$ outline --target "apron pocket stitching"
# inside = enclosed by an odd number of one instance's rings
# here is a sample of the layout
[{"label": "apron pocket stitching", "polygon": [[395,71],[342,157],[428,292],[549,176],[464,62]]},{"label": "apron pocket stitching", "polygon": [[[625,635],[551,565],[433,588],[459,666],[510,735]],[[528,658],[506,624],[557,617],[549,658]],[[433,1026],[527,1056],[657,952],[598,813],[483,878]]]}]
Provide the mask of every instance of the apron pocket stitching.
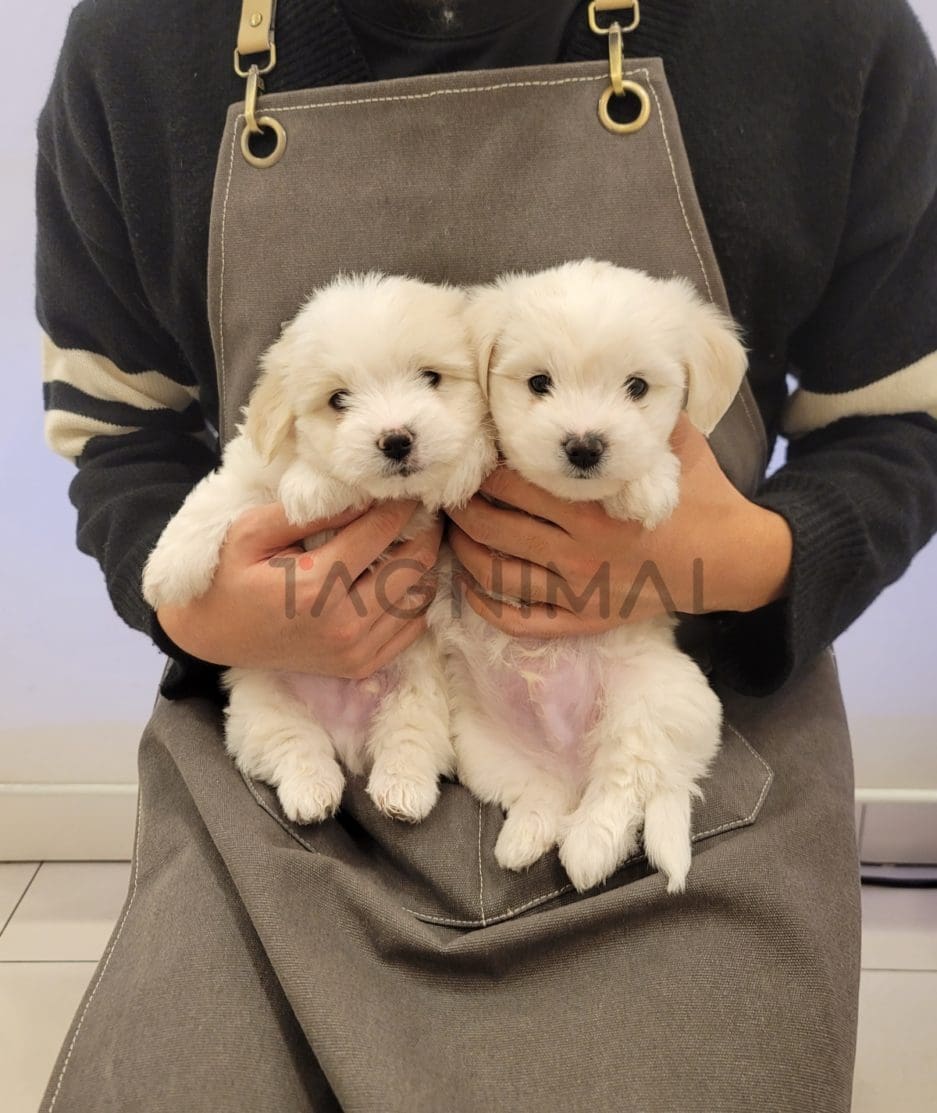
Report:
[{"label": "apron pocket stitching", "polygon": [[242,772],[241,777],[255,801],[287,834],[311,853],[318,855],[319,851],[303,838],[291,827],[289,823],[276,813],[266,802],[257,790],[252,780]]},{"label": "apron pocket stitching", "polygon": [[726,727],[738,738],[765,769],[766,776],[759,796],[749,816],[731,821],[692,836],[692,842],[732,829],[749,825],[757,818],[774,778],[774,772],[768,764],[741,733],[731,723],[725,722]]},{"label": "apron pocket stitching", "polygon": [[[449,918],[404,907],[405,911],[422,921],[447,926],[470,927],[485,927],[511,919],[530,909],[570,892],[574,887],[569,884],[551,892],[539,895],[516,907],[512,907],[493,915],[486,915],[483,902],[481,919],[470,920]],[[765,777],[760,792],[750,813],[714,827],[693,834],[690,841],[694,844],[719,834],[751,825],[760,812],[774,778],[774,771],[742,734],[727,720],[725,726],[745,747],[764,769]],[[646,859],[646,852],[638,851],[623,861],[617,869],[621,870]],[[482,808],[479,804],[479,821],[481,824]]]},{"label": "apron pocket stitching", "polygon": [[[478,802],[478,855],[480,919],[458,919],[421,911],[401,905],[401,909],[421,921],[438,925],[468,928],[486,927],[515,918],[524,912],[548,902],[573,890],[572,883],[539,895],[517,906],[513,906],[493,915],[488,915],[485,908],[482,848],[484,805]],[[774,778],[774,771],[735,726],[726,721],[725,726],[745,747],[764,769],[765,778],[750,814],[693,834],[690,841],[694,844],[715,835],[752,825],[761,810]],[[257,790],[251,778],[241,772],[241,777],[255,801],[287,834],[308,851],[316,855],[320,853],[269,806]],[[618,868],[620,870],[646,859],[646,853],[638,851],[623,861]]]},{"label": "apron pocket stitching", "polygon": [[510,908],[494,916],[490,916],[483,920],[462,920],[443,917],[428,913],[424,913],[402,906],[404,910],[422,921],[436,924],[471,927],[483,927],[508,920],[533,907],[547,902],[572,890],[573,886],[569,884],[551,892],[534,898],[517,907]]},{"label": "apron pocket stitching", "polygon": [[478,864],[479,886],[479,902],[482,925],[486,923],[486,918],[484,898],[484,883],[482,853],[483,806],[481,800],[478,803]]}]

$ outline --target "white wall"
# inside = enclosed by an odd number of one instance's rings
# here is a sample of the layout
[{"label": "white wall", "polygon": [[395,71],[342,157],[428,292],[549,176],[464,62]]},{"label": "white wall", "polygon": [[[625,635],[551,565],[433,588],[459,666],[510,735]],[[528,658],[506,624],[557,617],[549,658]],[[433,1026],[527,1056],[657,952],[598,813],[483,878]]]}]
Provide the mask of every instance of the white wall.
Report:
[{"label": "white wall", "polygon": [[[68,0],[35,0],[17,10],[18,41],[30,44],[7,58],[5,89],[15,92],[15,110],[5,113],[6,140],[0,153],[0,244],[0,318],[5,344],[5,403],[0,412],[0,518],[4,543],[0,556],[0,613],[3,625],[0,683],[0,813],[11,791],[45,793],[44,784],[130,783],[134,780],[136,739],[151,707],[161,666],[158,652],[114,617],[97,566],[74,549],[74,514],[65,493],[74,468],[47,452],[42,441],[37,328],[33,322],[32,281],[34,123],[46,91],[70,6]],[[905,581],[888,592],[838,645],[844,687],[855,731],[859,785],[937,786],[937,654],[931,634],[937,614],[932,585],[937,577],[937,546],[932,544],[917,560]],[[916,0],[933,36],[937,38],[937,0]],[[12,854],[0,820],[0,857]]]},{"label": "white wall", "polygon": [[3,545],[0,555],[0,614],[3,626],[0,679],[0,783],[135,781],[135,745],[152,703],[161,668],[161,654],[114,617],[97,565],[76,551],[74,537],[75,514],[66,496],[74,465],[51,454],[43,444],[38,327],[34,322],[33,278],[35,122],[48,87],[71,4],[65,0],[35,0],[17,11],[19,42],[29,44],[11,52],[7,81],[17,110],[7,113],[7,136],[0,154],[0,321],[5,347],[4,404],[0,411],[0,517]]}]

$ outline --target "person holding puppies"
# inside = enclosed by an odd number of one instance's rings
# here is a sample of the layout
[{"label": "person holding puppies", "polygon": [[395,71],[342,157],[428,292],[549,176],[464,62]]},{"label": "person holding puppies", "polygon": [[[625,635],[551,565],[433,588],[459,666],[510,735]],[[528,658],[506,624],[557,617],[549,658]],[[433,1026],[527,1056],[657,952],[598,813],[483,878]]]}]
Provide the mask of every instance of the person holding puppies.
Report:
[{"label": "person holding puppies", "polygon": [[[100,562],[116,611],[170,657],[140,753],[140,812],[129,900],[52,1074],[44,1110],[176,1109],[393,1111],[581,1109],[844,1113],[849,1108],[858,979],[858,895],[848,737],[828,646],[900,574],[937,528],[937,66],[907,0],[771,6],[662,0],[584,3],[260,0],[237,4],[85,0],[74,11],[39,131],[37,287],[49,445],[78,465],[69,493],[78,511],[78,546]],[[306,297],[338,275],[374,270],[463,287],[590,257],[686,280],[738,323],[750,363],[743,387],[710,439],[681,418],[670,441],[680,464],[679,504],[654,530],[555,495],[501,466],[449,520],[413,528],[416,500],[387,500],[297,525],[277,503],[249,508],[227,528],[209,589],[185,603],[150,607],[142,590],[144,564],[188,494],[218,466],[266,350]],[[399,536],[412,588],[430,586],[444,532],[466,574],[462,602],[510,638],[588,637],[674,612],[726,711],[721,749],[693,814],[693,866],[681,896],[640,856],[628,861],[601,888],[577,893],[551,853],[519,872],[501,869],[493,853],[505,816],[450,780],[421,824],[395,823],[351,777],[336,818],[300,824],[263,784],[237,773],[224,751],[221,670],[239,667],[362,679],[394,662],[426,633],[426,615],[389,615],[372,567]],[[768,452],[781,432],[790,438],[786,464],[766,479]],[[336,533],[306,562],[303,538],[326,529]],[[351,573],[317,606],[331,568]],[[490,609],[493,589],[525,605]],[[586,590],[602,572],[610,597]]]}]

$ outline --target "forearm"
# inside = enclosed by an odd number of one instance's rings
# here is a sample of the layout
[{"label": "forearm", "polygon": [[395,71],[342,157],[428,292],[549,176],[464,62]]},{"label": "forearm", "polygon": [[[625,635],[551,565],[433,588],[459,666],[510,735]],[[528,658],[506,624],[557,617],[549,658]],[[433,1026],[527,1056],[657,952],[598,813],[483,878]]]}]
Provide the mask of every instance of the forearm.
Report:
[{"label": "forearm", "polygon": [[169,519],[177,511],[193,486],[215,466],[214,453],[195,437],[187,436],[153,438],[141,432],[120,438],[99,438],[91,442],[79,462],[79,469],[70,486],[69,495],[78,513],[77,540],[79,549],[99,562],[114,609],[127,624],[147,635],[174,662],[164,684],[164,693],[174,696],[217,692],[218,669],[184,652],[167,636],[141,592],[143,565]]},{"label": "forearm", "polygon": [[701,603],[705,612],[720,611],[747,613],[757,610],[785,597],[789,590],[793,553],[793,538],[790,524],[784,516],[755,502],[745,500],[712,537],[717,550],[707,563],[704,557]]},{"label": "forearm", "polygon": [[792,443],[788,463],[765,483],[756,502],[787,521],[793,542],[790,576],[784,596],[746,614],[723,614],[718,624],[717,673],[729,684],[753,695],[774,690],[844,631],[884,589],[904,572],[914,555],[937,530],[937,421],[922,414],[846,419]]}]

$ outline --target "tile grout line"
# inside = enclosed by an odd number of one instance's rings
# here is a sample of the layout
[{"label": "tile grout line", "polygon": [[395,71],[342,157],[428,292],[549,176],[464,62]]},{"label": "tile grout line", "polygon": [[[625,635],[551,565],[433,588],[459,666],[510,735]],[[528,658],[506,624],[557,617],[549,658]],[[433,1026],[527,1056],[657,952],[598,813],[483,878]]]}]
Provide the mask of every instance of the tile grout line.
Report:
[{"label": "tile grout line", "polygon": [[0,959],[0,969],[8,965],[22,964],[29,965],[51,964],[52,965],[79,965],[96,966],[101,958],[95,959],[8,959],[4,960]]},{"label": "tile grout line", "polygon": [[0,937],[2,937],[3,933],[11,921],[30,888],[44,862],[38,862],[36,868],[16,902],[10,913],[0,928]]},{"label": "tile grout line", "polygon": [[937,968],[931,967],[913,967],[893,968],[871,967],[861,967],[860,974],[877,973],[897,973],[920,974],[933,974],[937,975]]}]

